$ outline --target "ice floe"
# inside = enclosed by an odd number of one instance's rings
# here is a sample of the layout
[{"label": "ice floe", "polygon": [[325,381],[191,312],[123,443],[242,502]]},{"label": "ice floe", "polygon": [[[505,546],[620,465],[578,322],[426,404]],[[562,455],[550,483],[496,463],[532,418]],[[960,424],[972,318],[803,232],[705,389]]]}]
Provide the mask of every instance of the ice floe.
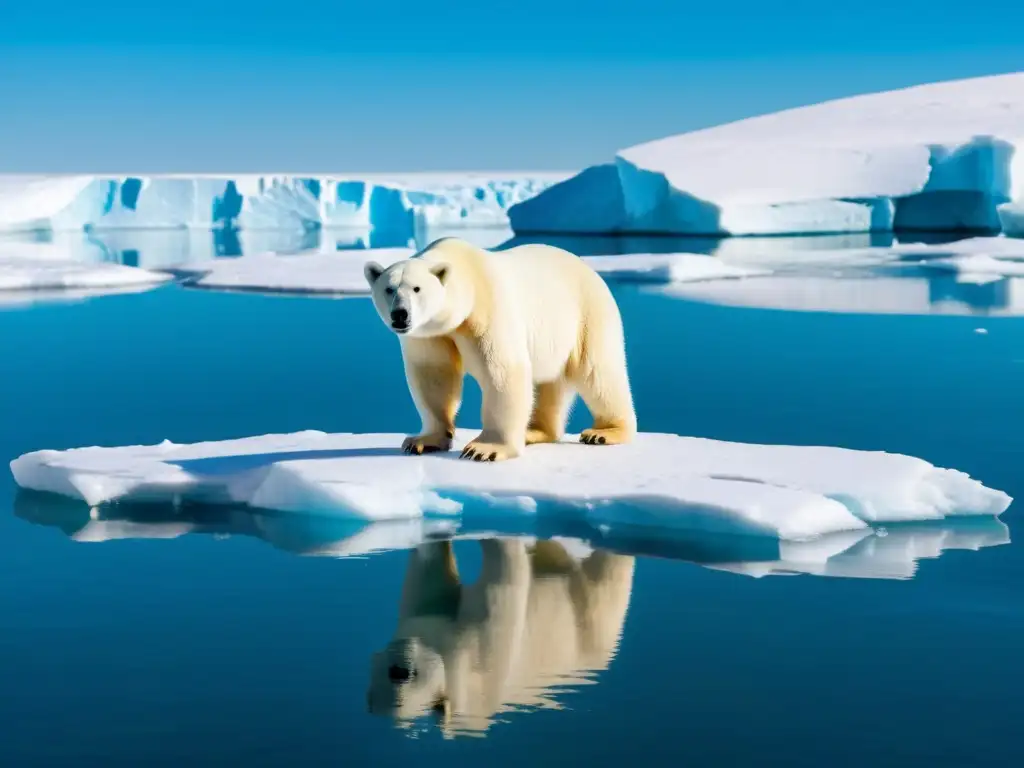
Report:
[{"label": "ice floe", "polygon": [[[189,287],[252,292],[321,295],[360,295],[368,293],[368,286],[363,275],[363,264],[372,259],[385,266],[415,254],[415,249],[395,248],[391,249],[373,249],[327,253],[319,252],[291,254],[263,253],[231,259],[222,259],[174,268],[170,272],[182,278]],[[685,253],[641,254],[583,257],[584,261],[610,281],[637,282],[695,282],[770,274],[768,269],[738,266],[707,255]]]},{"label": "ice floe", "polygon": [[112,291],[137,289],[141,287],[158,285],[172,279],[166,274],[118,264],[95,261],[84,261],[48,244],[0,242],[0,302],[7,303],[6,298],[18,302],[20,293],[75,291],[96,294],[108,288]]},{"label": "ice floe", "polygon": [[[578,518],[592,524],[636,524],[720,533],[742,533],[798,540],[840,531],[861,530],[872,524],[1003,513],[1011,501],[1006,494],[986,487],[962,473],[907,456],[824,447],[751,445],[644,432],[630,445],[593,447],[572,442],[533,446],[520,459],[488,465],[457,459],[457,451],[414,457],[399,452],[402,435],[305,432],[183,445],[169,444],[30,452],[10,462],[14,478],[21,488],[60,494],[95,506],[110,502],[140,501],[239,504],[285,512],[322,513],[363,521],[497,513],[514,515],[548,513]],[[475,433],[460,429],[456,442],[461,445]]]}]

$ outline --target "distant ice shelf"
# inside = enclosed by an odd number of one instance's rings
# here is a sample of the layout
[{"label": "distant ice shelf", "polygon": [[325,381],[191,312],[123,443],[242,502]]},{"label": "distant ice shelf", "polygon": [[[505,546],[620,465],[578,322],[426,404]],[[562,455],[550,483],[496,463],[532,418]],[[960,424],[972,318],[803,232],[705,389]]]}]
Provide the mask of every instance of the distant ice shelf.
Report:
[{"label": "distant ice shelf", "polygon": [[[943,519],[964,516],[998,516],[1010,505],[1010,497],[954,470],[940,468],[910,456],[836,448],[742,444],[645,432],[629,445],[594,447],[573,442],[533,446],[519,459],[493,464],[460,460],[452,453],[409,456],[400,453],[401,434],[328,434],[311,431],[196,444],[82,448],[63,451],[43,450],[25,454],[10,463],[14,479],[22,489],[54,493],[97,506],[112,502],[194,502],[246,505],[255,509],[325,514],[362,521],[465,516],[480,512],[518,517],[548,513],[597,525],[640,525],[657,529],[696,530],[716,534],[744,534],[788,540],[805,540],[835,532],[863,530],[873,524]],[[476,433],[458,429],[455,443],[460,447]]]},{"label": "distant ice shelf", "polygon": [[232,227],[245,230],[302,230],[321,227],[373,230],[377,240],[405,246],[418,229],[442,229],[508,227],[508,207],[534,196],[570,174],[556,172],[318,175],[255,174],[251,175],[55,176],[0,176],[0,230],[164,229]]},{"label": "distant ice shelf", "polygon": [[588,169],[510,208],[509,217],[516,232],[647,233],[706,235],[759,235],[906,230],[974,230],[1020,232],[1024,181],[1024,72],[944,82],[829,101],[660,139],[621,150],[612,161]]}]

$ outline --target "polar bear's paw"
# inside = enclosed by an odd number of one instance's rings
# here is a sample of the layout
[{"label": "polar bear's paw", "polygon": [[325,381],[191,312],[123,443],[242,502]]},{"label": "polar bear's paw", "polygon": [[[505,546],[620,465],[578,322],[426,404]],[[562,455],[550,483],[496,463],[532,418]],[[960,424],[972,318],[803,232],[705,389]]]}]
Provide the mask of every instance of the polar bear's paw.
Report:
[{"label": "polar bear's paw", "polygon": [[490,462],[506,460],[518,456],[517,451],[511,446],[474,440],[467,444],[462,451],[460,458],[469,460]]},{"label": "polar bear's paw", "polygon": [[617,427],[599,429],[593,428],[583,430],[579,438],[580,442],[589,445],[609,445],[625,443],[629,441],[631,435],[627,430]]},{"label": "polar bear's paw", "polygon": [[452,434],[448,432],[407,437],[402,444],[402,451],[409,454],[418,455],[435,452],[442,452],[450,450],[452,442]]}]

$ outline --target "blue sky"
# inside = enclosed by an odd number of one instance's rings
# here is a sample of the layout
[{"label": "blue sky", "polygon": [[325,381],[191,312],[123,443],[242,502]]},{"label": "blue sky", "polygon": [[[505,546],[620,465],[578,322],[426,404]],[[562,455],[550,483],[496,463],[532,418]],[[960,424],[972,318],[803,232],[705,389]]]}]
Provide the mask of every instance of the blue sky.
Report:
[{"label": "blue sky", "polygon": [[121,2],[55,0],[7,6],[0,13],[0,170],[137,172],[344,171],[571,169],[608,159],[616,149],[660,136],[819,100],[931,81],[1024,69],[1024,3],[990,0],[972,17],[965,2],[902,0],[888,4],[739,0],[698,4],[684,0],[519,0],[515,3],[387,0],[357,4],[346,0]]}]

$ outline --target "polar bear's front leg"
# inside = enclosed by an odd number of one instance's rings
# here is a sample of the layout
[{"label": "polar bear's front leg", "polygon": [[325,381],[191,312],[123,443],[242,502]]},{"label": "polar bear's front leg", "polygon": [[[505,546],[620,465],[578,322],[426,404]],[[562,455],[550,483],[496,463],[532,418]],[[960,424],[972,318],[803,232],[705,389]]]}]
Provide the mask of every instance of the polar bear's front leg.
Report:
[{"label": "polar bear's front leg", "polygon": [[407,453],[418,454],[449,450],[454,437],[455,419],[461,400],[463,373],[461,357],[455,345],[448,339],[429,338],[425,339],[402,339],[402,349],[408,386],[422,423],[421,434],[408,437],[403,441],[402,450]]},{"label": "polar bear's front leg", "polygon": [[527,426],[532,409],[533,391],[532,373],[528,362],[500,367],[487,365],[479,382],[482,394],[481,420],[483,429],[477,437],[465,446],[460,457],[477,461],[498,461],[518,457],[525,448]]}]

